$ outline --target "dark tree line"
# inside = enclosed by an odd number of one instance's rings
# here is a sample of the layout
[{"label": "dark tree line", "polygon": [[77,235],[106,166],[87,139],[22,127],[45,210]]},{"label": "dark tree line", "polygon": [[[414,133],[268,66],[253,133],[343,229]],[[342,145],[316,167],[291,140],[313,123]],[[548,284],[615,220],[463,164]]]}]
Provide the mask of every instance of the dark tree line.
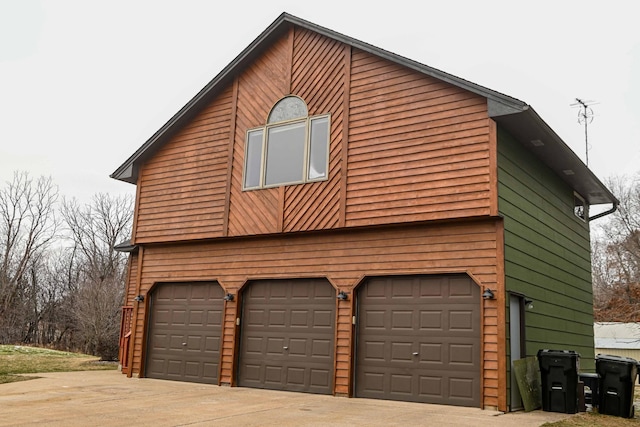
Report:
[{"label": "dark tree line", "polygon": [[623,322],[640,322],[640,173],[633,177],[620,177],[608,180],[607,185],[621,202],[617,211],[605,219],[595,230],[592,248],[592,259],[594,294],[594,316],[596,321]]},{"label": "dark tree line", "polygon": [[127,257],[113,250],[116,244],[129,238],[133,212],[132,197],[113,197],[106,194],[96,194],[89,204],[81,205],[74,199],[68,200],[60,197],[56,186],[50,178],[31,178],[27,172],[16,172],[12,180],[0,186],[0,344],[29,344],[83,352],[100,356],[104,360],[117,358],[120,310],[123,300]]}]

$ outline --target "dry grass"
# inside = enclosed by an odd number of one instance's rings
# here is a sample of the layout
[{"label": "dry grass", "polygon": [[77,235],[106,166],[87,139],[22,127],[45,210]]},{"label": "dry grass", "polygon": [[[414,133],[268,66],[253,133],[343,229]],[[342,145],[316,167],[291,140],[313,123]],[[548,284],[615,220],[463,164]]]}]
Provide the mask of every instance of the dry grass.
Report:
[{"label": "dry grass", "polygon": [[0,384],[31,379],[35,377],[20,375],[47,372],[58,372],[92,370],[108,370],[117,368],[117,363],[113,362],[100,362],[98,357],[82,354],[72,353],[33,347],[6,345],[0,345]]},{"label": "dry grass", "polygon": [[640,405],[638,405],[640,398],[640,386],[636,385],[634,391],[635,413],[635,418],[629,419],[607,415],[602,415],[596,412],[581,413],[564,420],[558,422],[542,424],[546,427],[632,427],[636,427],[640,426]]},{"label": "dry grass", "polygon": [[552,423],[546,423],[542,425],[545,427],[632,427],[636,427],[640,426],[640,419],[638,418],[627,419],[619,417],[607,415],[602,415],[595,412],[589,412],[587,413],[581,413],[564,420]]}]

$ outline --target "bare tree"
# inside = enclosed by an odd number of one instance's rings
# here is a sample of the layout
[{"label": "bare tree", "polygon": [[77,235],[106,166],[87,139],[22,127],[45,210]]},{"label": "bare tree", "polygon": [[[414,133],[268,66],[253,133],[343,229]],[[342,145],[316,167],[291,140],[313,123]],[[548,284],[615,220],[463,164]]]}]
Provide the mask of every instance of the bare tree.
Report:
[{"label": "bare tree", "polygon": [[633,177],[619,177],[608,180],[607,185],[617,196],[620,201],[619,209],[611,215],[608,221],[598,226],[596,233],[597,237],[592,246],[592,257],[594,292],[594,314],[597,321],[608,321],[635,322],[640,321],[640,173]]},{"label": "bare tree", "polygon": [[41,177],[34,181],[27,172],[15,172],[12,180],[0,189],[0,342],[21,341],[24,337],[25,320],[33,305],[33,276],[35,266],[44,255],[45,250],[54,239],[58,224],[55,214],[55,209],[59,191],[50,178]]},{"label": "bare tree", "polygon": [[131,197],[114,197],[104,194],[97,194],[90,205],[79,206],[76,200],[63,200],[62,213],[74,244],[79,274],[77,288],[71,297],[73,301],[72,309],[75,325],[84,345],[84,351],[101,356],[104,360],[117,357],[120,308],[123,302],[124,282],[126,275],[126,256],[113,250],[115,245],[129,238],[133,214],[133,201]]}]

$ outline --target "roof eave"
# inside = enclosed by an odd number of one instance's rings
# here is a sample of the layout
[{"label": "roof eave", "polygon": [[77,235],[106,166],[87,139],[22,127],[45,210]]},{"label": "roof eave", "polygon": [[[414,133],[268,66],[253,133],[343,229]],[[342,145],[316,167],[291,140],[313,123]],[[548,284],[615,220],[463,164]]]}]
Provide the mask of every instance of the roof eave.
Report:
[{"label": "roof eave", "polygon": [[515,108],[509,109],[502,105],[497,105],[489,99],[488,104],[489,116],[516,138],[526,148],[535,155],[549,167],[591,205],[611,204],[617,206],[619,201],[589,168],[582,161],[576,154],[529,105],[522,109]]},{"label": "roof eave", "polygon": [[251,61],[256,52],[263,43],[268,43],[270,39],[276,37],[288,27],[282,23],[288,20],[289,16],[284,12],[245,49],[173,116],[123,163],[109,177],[131,183],[136,184],[139,168],[139,164],[145,160],[182,125],[189,121],[201,108],[205,104],[210,100],[233,79],[236,69]]},{"label": "roof eave", "polygon": [[134,244],[133,245],[130,239],[115,245],[113,249],[118,252],[125,253],[136,253],[138,250],[138,246]]}]

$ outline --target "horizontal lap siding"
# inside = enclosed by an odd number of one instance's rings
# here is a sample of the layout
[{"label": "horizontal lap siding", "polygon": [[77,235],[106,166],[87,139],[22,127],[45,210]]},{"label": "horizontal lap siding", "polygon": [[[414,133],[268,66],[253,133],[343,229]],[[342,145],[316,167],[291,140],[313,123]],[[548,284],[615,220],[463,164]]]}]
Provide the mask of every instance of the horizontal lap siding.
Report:
[{"label": "horizontal lap siding", "polygon": [[507,290],[523,294],[534,301],[534,309],[526,311],[526,352],[529,357],[535,355],[539,349],[548,348],[574,350],[581,354],[581,366],[584,371],[594,369],[592,294],[589,226],[573,215],[573,190],[505,131],[499,130],[498,158],[499,172],[499,212],[504,217],[505,263],[505,285]]},{"label": "horizontal lap siding", "polygon": [[138,276],[138,253],[132,253],[129,258],[127,267],[128,269],[127,276],[127,280],[125,290],[126,292],[124,304],[126,306],[133,306],[135,296],[137,295],[136,290],[136,284]]},{"label": "horizontal lap siding", "polygon": [[231,109],[232,103],[231,90],[227,89],[223,92],[183,128],[148,161],[144,165],[140,174],[138,207],[135,242],[140,243],[222,236],[225,201],[225,189]]},{"label": "horizontal lap siding", "polygon": [[[352,293],[354,285],[365,275],[408,274],[433,274],[455,272],[469,272],[484,285],[496,290],[498,285],[496,265],[496,226],[492,221],[466,224],[445,224],[426,226],[344,231],[309,235],[299,234],[282,237],[267,237],[206,243],[146,247],[143,261],[142,292],[146,293],[154,283],[166,281],[180,281],[217,280],[227,290],[234,292],[248,280],[269,278],[326,277],[342,290]],[[348,394],[351,346],[350,338],[351,320],[349,301],[338,306],[337,318],[336,393]],[[221,382],[230,382],[232,375],[236,306],[235,300],[226,306]],[[497,312],[494,307],[484,313],[485,330],[484,343],[496,343]],[[491,396],[497,395],[497,384],[486,380],[485,394],[489,400],[485,400],[485,405],[495,406]],[[497,363],[489,362],[484,371],[485,379],[497,378]],[[492,346],[485,344],[485,355],[490,361],[497,360],[497,345]],[[140,315],[137,326],[141,328],[144,321]],[[136,369],[140,367],[141,359],[135,359]]]},{"label": "horizontal lap siding", "polygon": [[421,220],[453,218],[490,214],[489,131],[485,99],[440,81],[355,49],[352,58],[350,95],[346,222],[347,226],[353,226]]}]

